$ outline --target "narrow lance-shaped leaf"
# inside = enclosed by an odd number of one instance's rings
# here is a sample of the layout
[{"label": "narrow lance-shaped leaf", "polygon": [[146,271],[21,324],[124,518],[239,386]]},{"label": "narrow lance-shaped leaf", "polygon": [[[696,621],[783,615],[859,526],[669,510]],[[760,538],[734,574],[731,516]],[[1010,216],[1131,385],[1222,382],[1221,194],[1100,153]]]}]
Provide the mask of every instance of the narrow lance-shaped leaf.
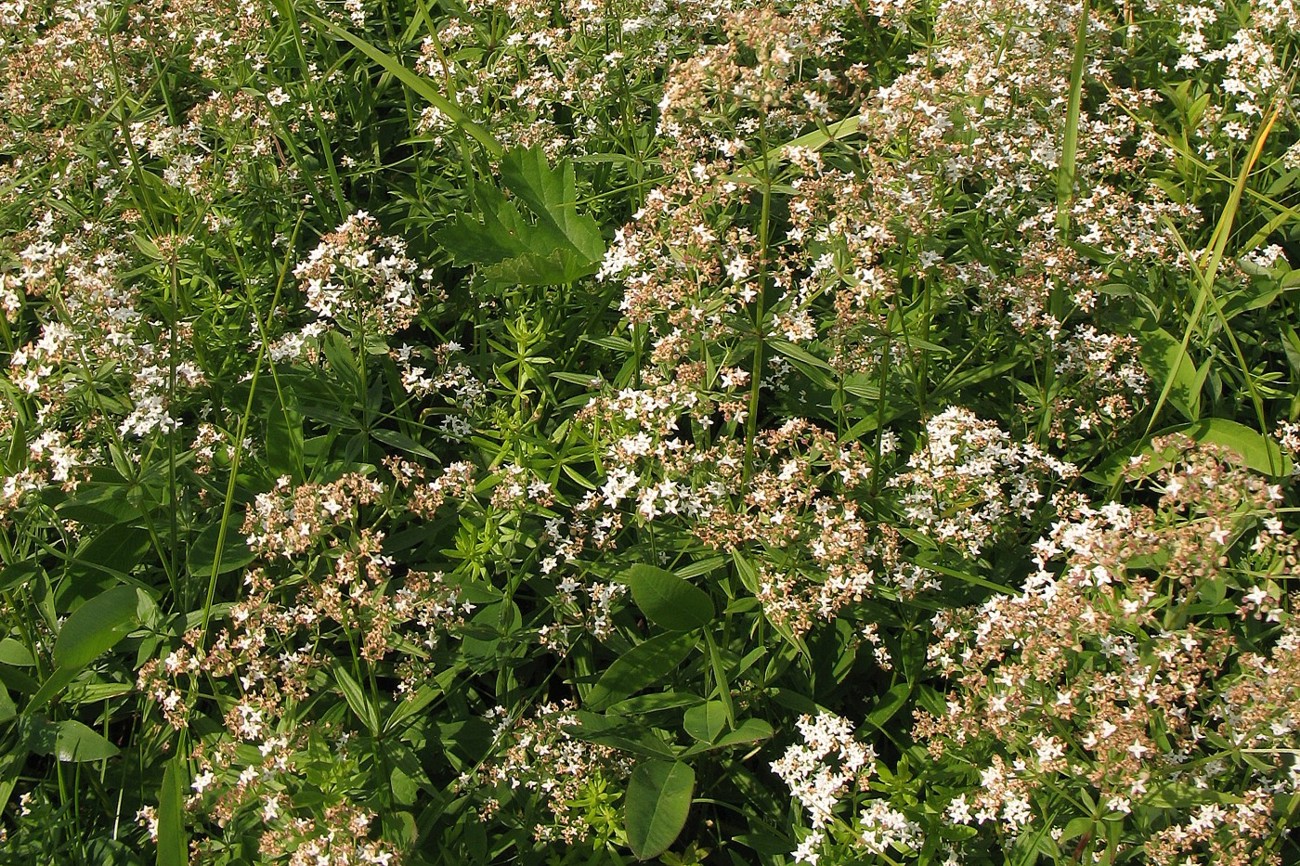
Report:
[{"label": "narrow lance-shaped leaf", "polygon": [[634,647],[610,665],[588,695],[585,704],[588,709],[600,710],[662,679],[680,664],[695,644],[695,640],[690,634],[676,633],[665,633],[652,638]]},{"label": "narrow lance-shaped leaf", "polygon": [[184,765],[179,758],[173,758],[165,767],[159,796],[157,853],[156,866],[186,866],[188,847],[185,837],[183,822],[184,806]]},{"label": "narrow lance-shaped leaf", "polygon": [[331,34],[348,42],[448,117],[460,128],[481,144],[490,155],[499,156],[504,148],[488,130],[468,118],[457,104],[445,96],[429,81],[403,65],[399,60],[336,24],[309,12],[302,12],[306,17]]}]

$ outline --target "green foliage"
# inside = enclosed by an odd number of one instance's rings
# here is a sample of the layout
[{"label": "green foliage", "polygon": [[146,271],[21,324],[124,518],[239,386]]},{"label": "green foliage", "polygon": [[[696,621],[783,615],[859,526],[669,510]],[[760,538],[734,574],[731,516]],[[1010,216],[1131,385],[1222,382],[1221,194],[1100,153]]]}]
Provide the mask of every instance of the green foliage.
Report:
[{"label": "green foliage", "polygon": [[535,221],[528,221],[500,189],[482,183],[475,186],[473,196],[475,217],[463,215],[435,236],[459,266],[479,266],[482,277],[499,285],[544,286],[572,283],[595,272],[605,249],[598,224],[589,216],[578,214],[574,166],[567,159],[556,169],[550,168],[540,147],[507,151],[500,160],[501,183],[532,213]]},{"label": "green foliage", "polygon": [[652,566],[639,564],[632,567],[621,577],[629,586],[637,606],[650,621],[672,631],[688,631],[706,626],[715,615],[712,599],[708,594],[668,571]]},{"label": "green foliage", "polygon": [[689,765],[680,762],[649,761],[639,764],[633,772],[628,785],[626,812],[628,845],[639,860],[646,860],[661,854],[675,841],[687,819],[695,782],[695,773]]},{"label": "green foliage", "polygon": [[287,2],[92,5],[55,0],[0,8],[0,586],[0,864],[505,864],[1074,863],[1296,862],[1300,631],[1294,618],[1300,402],[1300,134],[1293,103],[1300,14],[1292,2],[1115,4],[748,2]]}]

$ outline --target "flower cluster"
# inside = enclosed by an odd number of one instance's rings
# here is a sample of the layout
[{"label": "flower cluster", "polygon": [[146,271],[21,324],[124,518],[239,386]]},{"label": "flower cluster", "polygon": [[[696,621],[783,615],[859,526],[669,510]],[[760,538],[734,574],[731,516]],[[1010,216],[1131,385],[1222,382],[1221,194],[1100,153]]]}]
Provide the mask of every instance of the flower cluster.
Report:
[{"label": "flower cluster", "polygon": [[406,243],[402,239],[382,234],[377,220],[363,210],[348,217],[335,231],[323,236],[319,245],[293,269],[305,294],[305,305],[320,318],[331,321],[350,333],[390,336],[408,327],[416,318],[427,296],[437,296],[428,286],[432,273],[423,269],[409,256]]},{"label": "flower cluster", "polygon": [[[930,658],[951,685],[944,710],[919,711],[914,733],[936,759],[959,753],[980,771],[980,785],[949,803],[948,818],[963,825],[996,822],[1009,837],[1019,835],[1032,823],[1063,821],[1049,804],[1060,790],[1084,790],[1118,822],[1160,813],[1162,828],[1146,845],[1149,856],[1164,864],[1201,849],[1224,862],[1255,862],[1277,830],[1268,817],[1271,798],[1291,792],[1296,784],[1287,758],[1296,734],[1277,701],[1291,700],[1295,642],[1288,630],[1270,651],[1239,651],[1221,623],[1199,611],[1237,611],[1276,603],[1258,577],[1295,560],[1295,543],[1273,516],[1279,491],[1243,468],[1226,452],[1174,440],[1159,440],[1147,471],[1164,462],[1156,475],[1162,494],[1156,507],[1099,506],[1073,497],[1061,498],[1062,519],[1035,545],[1037,570],[1018,594],[994,596],[978,608],[937,613]],[[1200,816],[1186,827],[1167,808],[1173,791],[1235,792],[1241,805],[1231,812],[1202,795],[1190,794]],[[1246,743],[1272,757],[1254,762],[1239,751]]]},{"label": "flower cluster", "polygon": [[964,408],[951,407],[928,420],[925,437],[908,461],[908,471],[891,478],[889,483],[900,490],[900,505],[906,522],[925,531],[936,543],[949,545],[973,557],[979,555],[1010,523],[1033,519],[1046,501],[1042,480],[1067,480],[1078,472],[1074,466],[1050,456],[1032,443],[1017,443],[993,422],[983,421]]},{"label": "flower cluster", "polygon": [[586,742],[572,732],[580,726],[571,704],[546,703],[527,716],[514,718],[501,707],[489,715],[489,721],[494,722],[494,752],[471,776],[462,777],[461,785],[490,795],[484,808],[490,813],[502,808],[511,797],[524,792],[539,795],[548,815],[530,829],[538,842],[564,841],[570,843],[586,838],[592,831],[583,805],[592,791],[626,779],[633,767],[629,758],[612,747]]}]

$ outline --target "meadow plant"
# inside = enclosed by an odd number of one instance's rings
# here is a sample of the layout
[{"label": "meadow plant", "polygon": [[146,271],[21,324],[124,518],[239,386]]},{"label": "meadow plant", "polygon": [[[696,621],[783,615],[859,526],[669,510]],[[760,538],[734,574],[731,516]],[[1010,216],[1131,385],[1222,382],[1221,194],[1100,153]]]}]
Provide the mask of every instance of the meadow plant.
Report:
[{"label": "meadow plant", "polygon": [[1300,626],[1296,622],[1300,201],[1299,5],[1292,0],[1017,3],[995,0],[286,1],[0,2],[0,845],[0,864],[597,864],[1279,864],[1300,862]]}]

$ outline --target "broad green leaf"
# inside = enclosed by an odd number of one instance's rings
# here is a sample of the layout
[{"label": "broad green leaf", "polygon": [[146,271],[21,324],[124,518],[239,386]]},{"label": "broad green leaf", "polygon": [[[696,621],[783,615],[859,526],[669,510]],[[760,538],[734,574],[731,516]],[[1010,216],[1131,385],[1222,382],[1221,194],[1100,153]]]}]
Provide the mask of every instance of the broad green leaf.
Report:
[{"label": "broad green leaf", "polygon": [[557,168],[551,169],[543,150],[539,145],[526,149],[516,148],[506,153],[501,160],[500,172],[503,184],[524,202],[537,217],[540,225],[552,227],[576,251],[591,261],[597,261],[604,255],[604,243],[597,223],[588,216],[578,214],[576,203],[576,184],[574,170],[571,161],[562,160]]},{"label": "broad green leaf", "polygon": [[[204,576],[211,576],[213,567],[217,566],[217,575],[237,570],[253,561],[255,554],[248,546],[243,535],[236,527],[228,525],[224,539],[220,538],[222,526],[220,522],[214,522],[206,528],[191,542],[187,555],[187,564],[191,575]],[[221,556],[217,556],[219,542]]]},{"label": "broad green leaf", "polygon": [[0,811],[4,810],[7,805],[27,763],[29,751],[20,745],[0,755]]},{"label": "broad green leaf", "polygon": [[1239,454],[1248,467],[1262,473],[1277,476],[1289,475],[1291,471],[1291,461],[1273,440],[1257,431],[1234,421],[1220,418],[1204,420],[1175,431],[1185,433],[1196,441],[1223,446]]},{"label": "broad green leaf", "polygon": [[734,730],[724,733],[713,742],[699,742],[683,751],[680,756],[684,758],[705,752],[719,750],[734,746],[750,744],[771,738],[775,734],[771,723],[758,718],[748,718],[739,722]]},{"label": "broad green leaf", "polygon": [[[1153,451],[1152,441],[1156,438],[1181,433],[1198,442],[1220,445],[1236,453],[1247,467],[1259,472],[1276,477],[1288,476],[1292,470],[1292,461],[1271,438],[1239,423],[1221,418],[1213,418],[1167,428],[1115,452],[1093,471],[1084,476],[1101,484],[1115,484],[1129,468],[1132,457],[1152,455]],[[1166,465],[1158,459],[1146,463],[1146,472],[1153,472]]]},{"label": "broad green leaf", "polygon": [[615,335],[610,335],[598,337],[584,336],[580,338],[583,342],[598,346],[617,352],[624,353],[633,351],[634,345],[628,338]]},{"label": "broad green leaf", "polygon": [[628,843],[634,855],[640,860],[646,860],[661,854],[673,844],[684,826],[690,809],[695,779],[694,769],[682,762],[647,761],[638,765],[631,776],[626,797],[625,815]]},{"label": "broad green leaf", "polygon": [[158,833],[156,859],[157,866],[186,866],[188,859],[188,847],[183,824],[185,785],[183,779],[185,768],[182,758],[177,757],[169,760],[164,770],[157,813],[158,823]]},{"label": "broad green leaf", "polygon": [[147,530],[140,527],[119,524],[105,529],[77,550],[72,561],[74,567],[119,577],[125,576],[139,563],[141,558],[151,548],[151,540]]},{"label": "broad green leaf", "polygon": [[732,836],[732,841],[752,849],[759,854],[771,857],[778,857],[789,854],[794,851],[797,846],[795,842],[785,837],[773,827],[750,815],[749,820],[751,827],[758,824],[757,831]]},{"label": "broad green leaf", "polygon": [[735,729],[722,735],[714,744],[718,747],[722,747],[755,742],[773,737],[774,731],[771,724],[763,719],[755,718],[747,718],[740,722]]},{"label": "broad green leaf", "polygon": [[0,685],[0,723],[7,722],[13,720],[17,714],[16,706],[9,694],[7,689]]},{"label": "broad green leaf", "polygon": [[120,586],[113,588],[86,602],[73,611],[61,628],[53,649],[53,657],[59,668],[74,671],[83,667],[113,646],[135,627],[137,620],[138,597],[136,587]]},{"label": "broad green leaf", "polygon": [[11,638],[0,639],[0,663],[21,667],[33,666],[36,662],[28,648],[18,641]]},{"label": "broad green leaf", "polygon": [[304,478],[304,445],[302,421],[298,413],[289,407],[276,404],[267,413],[266,437],[263,443],[268,467],[278,475],[288,475],[295,479]]},{"label": "broad green leaf", "polygon": [[566,728],[572,735],[589,742],[610,746],[630,753],[652,758],[676,759],[676,751],[657,728],[646,727],[644,720],[613,717],[585,711],[578,711],[575,715],[579,724]]},{"label": "broad green leaf", "polygon": [[70,683],[79,672],[80,668],[57,667],[51,674],[40,686],[31,697],[25,709],[25,713],[30,713],[42,707],[50,701]]},{"label": "broad green leaf", "polygon": [[739,550],[732,551],[732,557],[736,572],[742,583],[753,595],[758,595],[761,589],[756,569],[744,556]]},{"label": "broad green leaf", "polygon": [[83,485],[67,498],[66,502],[57,508],[61,516],[89,525],[98,526],[120,524],[137,519],[141,512],[125,495],[128,485],[124,480],[116,482],[91,481]]},{"label": "broad green leaf", "polygon": [[712,743],[722,731],[726,724],[728,715],[725,705],[719,701],[712,701],[687,709],[683,718],[683,725],[686,732],[698,741],[706,743]]},{"label": "broad green leaf", "polygon": [[11,592],[25,585],[42,572],[41,568],[36,562],[24,561],[6,567],[0,571],[0,592]]},{"label": "broad green leaf", "polygon": [[639,564],[631,567],[621,576],[621,580],[630,586],[635,603],[649,620],[669,630],[685,631],[702,627],[712,620],[715,610],[709,594],[664,569],[649,565]]},{"label": "broad green leaf", "polygon": [[670,632],[653,637],[631,649],[610,665],[589,693],[585,705],[588,709],[601,710],[616,702],[633,694],[662,679],[681,663],[695,645],[695,638],[688,633]]},{"label": "broad green leaf", "polygon": [[52,754],[61,762],[82,762],[95,761],[116,756],[119,752],[118,748],[98,733],[79,721],[67,720],[55,725],[53,748]]},{"label": "broad green leaf", "polygon": [[330,369],[334,373],[354,391],[360,391],[361,381],[360,369],[353,355],[353,347],[342,333],[332,330],[325,334],[321,341],[321,350],[324,355]]},{"label": "broad green leaf", "polygon": [[394,799],[398,804],[408,806],[414,804],[418,796],[419,787],[416,781],[399,767],[393,767],[390,773],[390,787]]}]

